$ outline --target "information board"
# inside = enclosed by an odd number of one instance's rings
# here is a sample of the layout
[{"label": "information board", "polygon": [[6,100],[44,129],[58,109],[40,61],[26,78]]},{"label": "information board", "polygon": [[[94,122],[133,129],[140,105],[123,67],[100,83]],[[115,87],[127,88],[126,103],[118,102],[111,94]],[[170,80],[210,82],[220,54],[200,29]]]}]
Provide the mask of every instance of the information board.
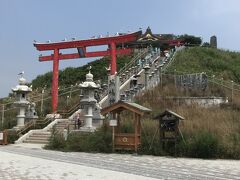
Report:
[{"label": "information board", "polygon": [[117,120],[115,119],[113,119],[109,121],[109,125],[112,126],[117,126]]}]

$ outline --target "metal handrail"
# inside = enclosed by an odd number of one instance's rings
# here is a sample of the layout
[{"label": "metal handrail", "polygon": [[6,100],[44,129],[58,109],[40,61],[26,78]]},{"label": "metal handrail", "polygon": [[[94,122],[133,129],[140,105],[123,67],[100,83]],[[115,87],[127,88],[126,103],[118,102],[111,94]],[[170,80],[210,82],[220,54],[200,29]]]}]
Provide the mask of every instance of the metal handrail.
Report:
[{"label": "metal handrail", "polygon": [[19,136],[24,132],[28,130],[33,127],[34,127],[34,120],[32,120],[30,121],[24,125],[24,127],[17,132],[17,136]]},{"label": "metal handrail", "polygon": [[58,111],[59,114],[64,115],[64,117],[68,116],[72,114],[74,113],[72,112],[74,112],[79,108],[80,104],[81,103],[78,103],[76,104],[70,109],[66,111]]},{"label": "metal handrail", "polygon": [[119,77],[120,76],[128,69],[135,63],[136,63],[136,62],[140,57],[145,55],[148,51],[148,48],[146,49],[142,52],[138,53],[137,55],[133,57],[131,61],[128,63],[122,68],[121,69],[118,73]]},{"label": "metal handrail", "polygon": [[43,125],[47,124],[53,120],[55,118],[48,118],[46,117],[45,119],[41,120],[36,120],[38,121],[32,120],[27,123],[26,123],[24,127],[18,131],[17,130],[17,135],[20,136],[23,132],[27,132],[32,128],[36,129],[34,128],[38,125]]}]

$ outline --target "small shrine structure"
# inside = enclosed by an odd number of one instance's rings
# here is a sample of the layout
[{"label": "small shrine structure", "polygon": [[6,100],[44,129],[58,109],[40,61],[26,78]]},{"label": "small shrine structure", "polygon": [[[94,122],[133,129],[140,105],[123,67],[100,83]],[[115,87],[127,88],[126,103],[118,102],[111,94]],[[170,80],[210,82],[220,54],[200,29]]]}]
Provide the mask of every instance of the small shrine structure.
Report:
[{"label": "small shrine structure", "polygon": [[161,144],[162,142],[163,148],[166,141],[167,143],[168,141],[173,142],[176,144],[176,142],[180,134],[179,127],[179,122],[180,120],[184,120],[184,118],[176,113],[168,109],[163,112],[159,114],[155,117],[153,118],[159,120],[159,139]]},{"label": "small shrine structure", "polygon": [[[112,137],[113,145],[113,151],[122,149],[127,150],[134,150],[136,153],[141,142],[141,119],[145,113],[147,113],[151,112],[151,110],[138,104],[130,102],[122,101],[118,101],[118,102],[111,105],[102,109],[101,112],[102,115],[106,115],[111,112],[113,120],[112,118],[110,121],[110,126],[113,126],[113,133]],[[133,113],[133,119],[129,119],[134,121],[134,132],[132,133],[122,133],[120,129],[121,125],[121,113],[124,111],[129,111]],[[115,131],[116,128],[116,133]]]},{"label": "small shrine structure", "polygon": [[19,81],[19,85],[18,85],[11,90],[15,93],[16,93],[17,100],[14,102],[14,106],[20,109],[19,110],[17,117],[17,126],[13,127],[16,129],[19,129],[23,127],[24,127],[25,123],[26,113],[26,109],[31,103],[27,100],[27,96],[32,90],[32,88],[27,86],[27,82],[25,78],[23,76],[24,73],[23,72],[19,74],[20,76]]}]

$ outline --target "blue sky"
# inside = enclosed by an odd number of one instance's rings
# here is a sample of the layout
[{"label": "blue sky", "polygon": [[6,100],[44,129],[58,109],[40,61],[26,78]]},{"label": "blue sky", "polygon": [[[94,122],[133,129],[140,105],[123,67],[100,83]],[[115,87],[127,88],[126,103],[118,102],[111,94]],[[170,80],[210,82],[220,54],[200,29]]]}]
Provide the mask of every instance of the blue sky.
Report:
[{"label": "blue sky", "polygon": [[[33,47],[33,39],[42,42],[49,40],[56,41],[74,37],[83,39],[96,35],[105,34],[109,33],[114,34],[121,31],[136,31],[141,27],[144,31],[149,25],[154,33],[160,33],[189,34],[203,37],[203,41],[209,41],[210,36],[216,35],[218,39],[218,47],[235,51],[240,51],[239,41],[240,43],[240,25],[239,21],[240,17],[240,0],[145,0],[84,0],[41,0],[37,1],[33,0],[0,0],[0,50],[1,54],[0,59],[0,97],[6,96],[17,83],[17,74],[24,70],[26,79],[30,81],[38,75],[52,70],[52,62],[47,62],[43,63],[38,61],[39,52]],[[77,59],[73,60],[60,62],[60,69],[70,66],[79,66],[90,60],[87,59]]]}]

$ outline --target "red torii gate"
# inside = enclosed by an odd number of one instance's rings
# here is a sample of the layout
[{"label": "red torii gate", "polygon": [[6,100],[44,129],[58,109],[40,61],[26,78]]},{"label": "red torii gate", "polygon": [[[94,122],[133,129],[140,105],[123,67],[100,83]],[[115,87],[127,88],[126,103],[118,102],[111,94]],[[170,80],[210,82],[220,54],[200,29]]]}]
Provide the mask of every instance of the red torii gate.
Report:
[{"label": "red torii gate", "polygon": [[[48,56],[39,56],[39,62],[49,61],[53,61],[53,66],[52,89],[52,111],[55,112],[57,111],[58,99],[58,87],[59,67],[59,60],[63,60],[81,58],[95,57],[102,56],[106,56],[111,55],[110,69],[111,75],[115,74],[117,70],[116,63],[116,54],[128,54],[133,50],[129,48],[124,48],[116,49],[116,45],[123,44],[127,42],[135,41],[142,33],[142,31],[137,32],[122,35],[106,37],[89,39],[85,40],[75,40],[58,42],[38,43],[37,42],[33,44],[37,50],[42,51],[46,51],[53,50],[54,53]],[[107,45],[110,47],[105,51],[87,52],[86,48],[92,46],[99,46],[101,45]],[[76,47],[79,53],[66,54],[58,53],[62,49],[71,49]]]}]

